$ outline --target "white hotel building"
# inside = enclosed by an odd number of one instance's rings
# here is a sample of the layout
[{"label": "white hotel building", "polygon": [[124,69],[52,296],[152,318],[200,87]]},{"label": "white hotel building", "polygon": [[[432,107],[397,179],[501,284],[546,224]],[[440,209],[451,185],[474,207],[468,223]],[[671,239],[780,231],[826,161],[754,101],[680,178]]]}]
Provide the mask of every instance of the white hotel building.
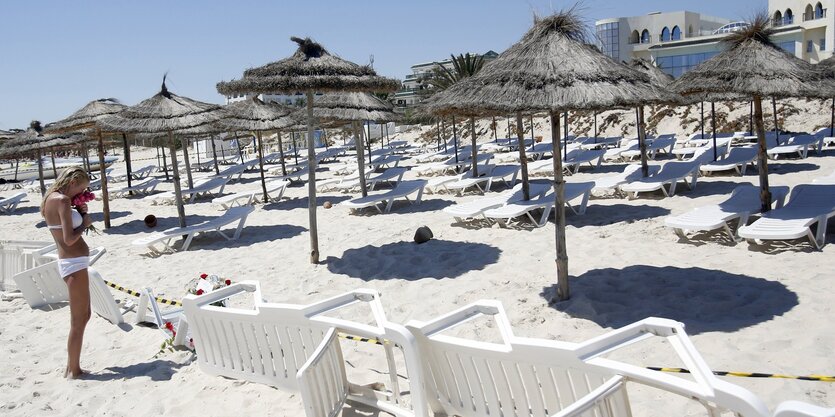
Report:
[{"label": "white hotel building", "polygon": [[[723,48],[721,41],[726,35],[747,23],[686,11],[672,12],[656,12],[643,16],[604,19],[595,22],[598,45],[604,53],[617,60],[628,61],[634,58],[642,58],[653,61],[666,72],[676,77],[720,52]],[[835,45],[835,16],[827,11],[835,5],[835,0],[768,0],[768,10],[777,31],[773,38],[779,46],[801,59],[815,63],[832,56],[832,49]]]}]

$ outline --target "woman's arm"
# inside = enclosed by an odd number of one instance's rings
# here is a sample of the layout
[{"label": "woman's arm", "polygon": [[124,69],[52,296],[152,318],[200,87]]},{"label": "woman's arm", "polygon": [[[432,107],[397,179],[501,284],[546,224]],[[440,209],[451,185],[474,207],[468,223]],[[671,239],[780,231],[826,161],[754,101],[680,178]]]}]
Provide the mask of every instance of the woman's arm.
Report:
[{"label": "woman's arm", "polygon": [[64,242],[69,246],[74,244],[81,238],[84,228],[83,226],[76,229],[72,227],[72,209],[69,198],[63,197],[58,199],[59,209],[58,211],[61,222],[63,238]]}]

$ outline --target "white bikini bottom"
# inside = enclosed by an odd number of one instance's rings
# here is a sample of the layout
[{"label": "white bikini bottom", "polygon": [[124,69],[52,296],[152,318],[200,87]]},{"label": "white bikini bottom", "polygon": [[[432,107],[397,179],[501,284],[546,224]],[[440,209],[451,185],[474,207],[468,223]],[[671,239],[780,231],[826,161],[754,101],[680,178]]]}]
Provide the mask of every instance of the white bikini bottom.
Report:
[{"label": "white bikini bottom", "polygon": [[58,259],[58,267],[59,273],[62,278],[66,278],[74,273],[89,267],[89,259],[88,255],[83,257],[70,258],[62,259]]}]

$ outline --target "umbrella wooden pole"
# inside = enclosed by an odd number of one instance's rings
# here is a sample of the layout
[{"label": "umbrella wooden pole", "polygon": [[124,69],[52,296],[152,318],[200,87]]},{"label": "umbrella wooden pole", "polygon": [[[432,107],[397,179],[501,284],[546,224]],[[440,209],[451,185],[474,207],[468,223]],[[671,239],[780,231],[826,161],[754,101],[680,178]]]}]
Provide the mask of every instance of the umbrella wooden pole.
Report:
[{"label": "umbrella wooden pole", "polygon": [[169,176],[167,160],[166,161],[165,147],[161,146],[162,157],[164,174],[165,174],[166,181],[169,181]]},{"label": "umbrella wooden pole", "polygon": [[38,164],[39,182],[41,195],[44,196],[45,194],[46,188],[44,182],[43,170],[42,155],[40,150],[39,148],[37,152]]},{"label": "umbrella wooden pole", "polygon": [[715,102],[711,102],[711,115],[712,131],[712,135],[714,162],[718,159],[717,143],[716,126]]},{"label": "umbrella wooden pole", "polygon": [[198,164],[198,168],[201,164],[200,153],[201,153],[200,146],[200,142],[202,141],[197,141],[195,142],[196,146],[196,155]]},{"label": "umbrella wooden pole", "polygon": [[[556,257],[555,261],[557,270],[557,296],[560,301],[568,300],[570,296],[567,267],[568,267],[568,260],[565,235],[566,224],[564,199],[565,182],[563,178],[563,172],[562,159],[558,157],[553,157],[553,168],[555,176],[554,186],[555,202],[555,219],[556,227],[555,231],[556,247]],[[560,126],[559,113],[555,112],[550,112],[552,138],[556,138],[559,134]],[[552,141],[555,147],[554,154],[559,156],[560,152],[560,140]]]},{"label": "umbrella wooden pole", "polygon": [[497,124],[495,116],[492,117],[492,122],[491,126],[494,134],[494,139],[496,143],[498,143],[497,130]]},{"label": "umbrella wooden pole", "polygon": [[245,161],[244,160],[242,149],[240,144],[240,140],[238,136],[237,132],[235,132],[235,140],[239,155],[242,165]]},{"label": "umbrella wooden pole", "polygon": [[458,144],[457,131],[455,119],[455,116],[452,116],[452,120],[453,138],[454,145],[455,159],[456,163],[459,163],[458,150]]},{"label": "umbrella wooden pole", "polygon": [[282,175],[285,176],[287,175],[285,162],[284,158],[283,147],[281,136],[281,131],[276,131],[278,141],[280,158],[280,162],[282,170]]},{"label": "umbrella wooden pole", "polygon": [[50,149],[51,163],[53,174],[55,179],[57,179],[58,176],[55,161],[55,154],[54,149]]},{"label": "umbrella wooden pole", "polygon": [[568,132],[567,128],[568,124],[567,117],[567,113],[566,111],[563,115],[564,126],[563,133],[563,147],[562,151],[563,159],[567,159],[568,137]]},{"label": "umbrella wooden pole", "polygon": [[[132,187],[132,167],[130,153],[130,148],[128,144],[127,135],[124,133],[122,133],[123,142],[125,159],[127,172],[127,183],[128,187]],[[132,191],[128,194],[133,195]]]},{"label": "umbrella wooden pole", "polygon": [[296,167],[298,168],[298,151],[296,141],[296,136],[295,132],[291,132],[294,155]]},{"label": "umbrella wooden pole", "polygon": [[442,136],[441,131],[441,127],[440,122],[436,122],[437,132],[437,139],[438,137],[437,145],[437,149],[439,152],[441,148]]},{"label": "umbrella wooden pole", "polygon": [[265,204],[269,201],[266,187],[264,170],[263,161],[263,147],[262,132],[257,130],[256,134],[258,142],[258,151],[260,174],[260,178],[262,187],[263,195],[263,200],[262,200]]},{"label": "umbrella wooden pole", "polygon": [[[530,121],[531,130],[532,142],[532,149],[535,150],[535,139],[534,122],[533,115],[530,115],[529,119]],[[524,143],[521,145],[524,146]]]},{"label": "umbrella wooden pole", "polygon": [[441,128],[444,133],[443,144],[444,153],[447,153],[448,151],[447,146],[447,142],[445,132],[445,123],[443,119],[441,121]]},{"label": "umbrella wooden pole", "polygon": [[[526,201],[530,200],[530,190],[529,186],[527,162],[525,151],[525,147],[520,145],[518,148],[520,164],[521,164],[522,181],[523,199]],[[524,141],[523,137],[524,135],[523,117],[521,113],[517,113],[516,118],[518,143],[523,145]]]},{"label": "umbrella wooden pole", "polygon": [[371,141],[371,126],[370,121],[366,121],[367,125],[368,135],[366,141],[366,145],[368,150],[369,166],[372,162],[372,158]]},{"label": "umbrella wooden pole", "polygon": [[761,210],[763,213],[771,210],[771,194],[769,190],[767,156],[767,148],[763,116],[762,104],[762,100],[760,96],[754,96],[755,127],[758,140],[759,149],[758,156],[758,165],[761,193]]},{"label": "umbrella wooden pole", "polygon": [[172,133],[169,130],[168,135],[168,141],[172,164],[172,171],[174,187],[179,223],[179,227],[186,227],[186,223],[184,207],[182,196],[178,166],[175,144]]},{"label": "umbrella wooden pole", "polygon": [[210,139],[211,141],[211,145],[213,153],[213,157],[214,167],[217,175],[219,175],[219,169],[216,150],[215,138],[213,135]]},{"label": "umbrella wooden pole", "polygon": [[779,139],[780,135],[779,136],[778,120],[777,109],[776,100],[773,96],[772,99],[773,114],[774,122],[774,128],[777,147],[780,143]]},{"label": "umbrella wooden pole", "polygon": [[597,117],[597,113],[595,112],[593,113],[594,125],[594,133],[595,143],[597,140],[598,134]]},{"label": "umbrella wooden pole", "polygon": [[359,128],[359,122],[353,122],[352,125],[354,131],[356,150],[357,150],[358,172],[362,197],[367,197],[367,187],[365,177],[364,147],[363,142],[363,129]]},{"label": "umbrella wooden pole", "polygon": [[642,105],[637,108],[638,118],[638,134],[640,151],[641,155],[642,175],[644,178],[649,176],[648,164],[646,150],[646,136],[644,126],[644,109]]},{"label": "umbrella wooden pole", "polygon": [[16,159],[16,163],[14,179],[16,182],[18,178],[19,164],[20,160],[18,159]]},{"label": "umbrella wooden pole", "polygon": [[106,174],[105,170],[104,147],[102,132],[100,128],[97,128],[98,147],[99,165],[101,188],[101,194],[103,206],[104,226],[105,230],[111,227],[109,203],[109,199]]},{"label": "umbrella wooden pole", "polygon": [[329,149],[326,131],[327,130],[323,128],[322,131],[322,141],[327,151]]},{"label": "umbrella wooden pole", "polygon": [[[753,118],[754,120],[753,112],[754,114],[753,107],[753,102],[752,100],[749,104],[749,129],[748,131],[750,135],[754,135],[753,124]],[[835,106],[835,102],[833,102],[833,106]]]},{"label": "umbrella wooden pole", "polygon": [[700,139],[704,139],[705,132],[704,131],[705,126],[704,117],[704,102],[700,102],[701,110],[701,120],[700,124],[701,128],[701,134]]},{"label": "umbrella wooden pole", "polygon": [[508,116],[506,120],[507,122],[507,136],[508,138],[512,138],[512,134],[511,121],[512,115],[510,116]]},{"label": "umbrella wooden pole", "polygon": [[475,119],[471,117],[470,119],[470,123],[472,142],[472,148],[471,153],[472,163],[471,165],[472,175],[473,179],[478,177],[477,148],[477,139],[475,125]]},{"label": "umbrella wooden pole", "polygon": [[832,99],[831,111],[830,132],[830,137],[835,137],[835,98]]},{"label": "umbrella wooden pole", "polygon": [[310,262],[316,265],[319,261],[318,234],[316,214],[316,188],[315,179],[316,163],[314,147],[313,128],[314,119],[313,114],[313,103],[314,97],[312,91],[308,90],[306,94],[307,96],[307,132],[308,154],[308,167],[309,171],[308,178],[308,187],[309,197],[308,201],[310,234],[310,244],[311,248],[310,255]]},{"label": "umbrella wooden pole", "polygon": [[157,163],[158,166],[161,165],[161,162],[159,148],[158,146],[153,146],[155,147]]},{"label": "umbrella wooden pole", "polygon": [[[185,168],[187,176],[187,181],[189,189],[193,188],[193,179],[190,164],[190,160],[188,152],[188,141],[185,137],[181,137],[181,145],[183,152]],[[172,158],[172,164],[173,162],[173,156]]]}]

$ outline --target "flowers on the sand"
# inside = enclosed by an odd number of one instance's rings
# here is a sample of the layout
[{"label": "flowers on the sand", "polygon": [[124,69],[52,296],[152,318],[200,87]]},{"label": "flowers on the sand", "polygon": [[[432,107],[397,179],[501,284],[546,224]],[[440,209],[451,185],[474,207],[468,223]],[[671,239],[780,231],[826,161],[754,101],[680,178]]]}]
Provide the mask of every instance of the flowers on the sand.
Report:
[{"label": "flowers on the sand", "polygon": [[[221,288],[223,288],[232,284],[232,279],[225,279],[213,274],[201,273],[198,277],[191,280],[186,286],[187,293],[199,296],[210,293]],[[216,303],[212,303],[212,305],[222,306],[226,306],[226,300],[223,300]]]}]

